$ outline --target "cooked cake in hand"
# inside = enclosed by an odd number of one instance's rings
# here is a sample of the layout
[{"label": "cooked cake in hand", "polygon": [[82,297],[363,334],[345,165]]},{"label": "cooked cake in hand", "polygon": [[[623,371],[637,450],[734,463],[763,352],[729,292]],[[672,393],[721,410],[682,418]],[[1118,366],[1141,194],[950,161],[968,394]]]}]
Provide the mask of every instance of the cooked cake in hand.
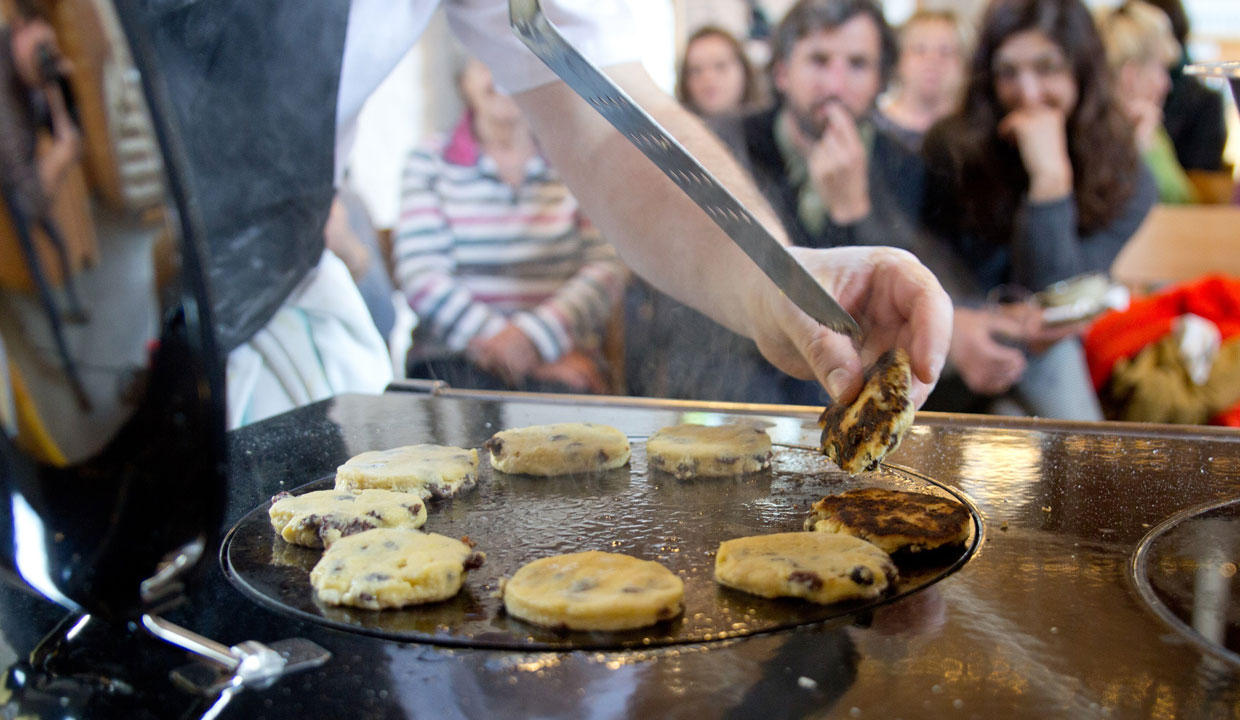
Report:
[{"label": "cooked cake in hand", "polygon": [[821,532],[846,534],[863,539],[890,553],[902,551],[919,552],[964,543],[969,537],[971,521],[967,508],[955,500],[928,494],[873,488],[864,488],[824,497],[813,505],[813,514],[805,521],[805,529]]},{"label": "cooked cake in hand", "polygon": [[739,424],[712,426],[682,424],[661,429],[649,437],[646,445],[649,468],[670,473],[677,478],[734,476],[759,471],[770,466],[772,456],[770,436],[763,429]]},{"label": "cooked cake in hand", "polygon": [[910,396],[912,377],[908,356],[904,350],[898,348],[885,352],[866,373],[864,385],[855,401],[847,405],[836,403],[826,408],[818,421],[822,429],[821,442],[823,453],[842,469],[853,475],[876,468],[883,458],[898,447],[904,434],[913,421],[915,412]]}]

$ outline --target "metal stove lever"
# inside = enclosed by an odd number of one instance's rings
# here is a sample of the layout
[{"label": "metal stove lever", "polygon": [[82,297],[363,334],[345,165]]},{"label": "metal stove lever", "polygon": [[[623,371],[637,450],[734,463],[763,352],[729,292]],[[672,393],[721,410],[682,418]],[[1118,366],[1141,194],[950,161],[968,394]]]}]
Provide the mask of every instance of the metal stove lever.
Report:
[{"label": "metal stove lever", "polygon": [[240,658],[234,656],[230,649],[222,644],[155,616],[151,615],[142,615],[142,624],[150,633],[160,639],[182,648],[224,669],[234,670],[240,662]]},{"label": "metal stove lever", "polygon": [[251,640],[229,647],[153,615],[142,615],[142,626],[154,636],[188,651],[205,661],[210,666],[199,663],[173,671],[173,679],[185,689],[210,695],[217,695],[226,688],[266,689],[285,675],[320,666],[330,659],[331,653],[311,641],[299,638],[278,641],[267,645]]}]

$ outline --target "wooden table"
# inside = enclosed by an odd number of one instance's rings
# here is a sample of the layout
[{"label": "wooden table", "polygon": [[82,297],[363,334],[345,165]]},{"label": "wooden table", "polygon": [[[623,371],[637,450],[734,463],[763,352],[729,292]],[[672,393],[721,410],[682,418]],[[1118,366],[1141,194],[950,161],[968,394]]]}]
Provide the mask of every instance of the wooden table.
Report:
[{"label": "wooden table", "polygon": [[1209,273],[1222,273],[1240,276],[1240,207],[1213,205],[1156,205],[1140,228],[1121,250],[1110,270],[1113,279],[1135,290],[1144,290],[1167,283],[1183,281]]}]

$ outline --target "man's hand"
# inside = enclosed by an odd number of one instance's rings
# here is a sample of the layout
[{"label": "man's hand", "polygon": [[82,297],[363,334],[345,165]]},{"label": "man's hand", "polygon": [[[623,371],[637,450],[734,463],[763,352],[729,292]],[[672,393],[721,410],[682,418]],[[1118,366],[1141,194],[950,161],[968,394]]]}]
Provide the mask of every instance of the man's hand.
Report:
[{"label": "man's hand", "polygon": [[501,331],[486,339],[471,341],[466,355],[480,368],[496,375],[510,386],[515,387],[543,361],[532,341],[516,326],[510,323]]},{"label": "man's hand", "polygon": [[945,361],[952,336],[952,308],[950,300],[932,273],[908,252],[891,248],[848,247],[823,250],[792,247],[791,251],[858,322],[865,337],[859,353],[848,337],[834,333],[806,315],[769,282],[749,291],[749,333],[768,360],[787,373],[802,379],[817,378],[837,402],[851,402],[861,389],[863,369],[873,363],[880,354],[893,347],[903,347],[909,354],[913,372],[912,401],[920,407],[937,381]]},{"label": "man's hand", "polygon": [[858,221],[869,215],[871,208],[868,183],[868,163],[865,148],[858,133],[855,120],[841,103],[832,103],[827,107],[828,125],[821,138],[810,147],[807,159],[810,177],[814,188],[819,194],[830,216],[835,223],[845,225]]},{"label": "man's hand", "polygon": [[67,61],[61,56],[53,29],[45,20],[33,18],[15,24],[11,32],[10,45],[15,68],[19,79],[29,88],[34,89],[47,85],[50,79],[43,77],[40,53],[51,51],[57,59],[58,67],[61,73],[66,73],[68,69]]},{"label": "man's hand", "polygon": [[53,144],[38,160],[38,170],[43,190],[49,197],[55,195],[64,175],[82,155],[83,145],[81,134],[69,115],[63,94],[58,86],[47,85],[44,92],[51,116]]},{"label": "man's hand", "polygon": [[1026,368],[1026,360],[1022,351],[999,342],[999,338],[1006,337],[1016,341],[1024,341],[1024,323],[1013,315],[966,308],[956,308],[950,351],[950,359],[969,389],[981,395],[994,396],[1007,391],[1020,379]]},{"label": "man's hand", "polygon": [[369,249],[356,234],[349,222],[347,209],[339,198],[333,198],[328,216],[324,229],[324,238],[326,247],[344,262],[355,282],[360,281],[369,270],[371,258]]},{"label": "man's hand", "polygon": [[1018,147],[1023,164],[1030,178],[1029,199],[1034,202],[1041,202],[1063,198],[1073,189],[1073,172],[1067,149],[1066,126],[1066,116],[1057,109],[1045,107],[1014,110],[1001,120],[998,127],[999,136],[1015,143]]},{"label": "man's hand", "polygon": [[533,378],[544,381],[558,383],[576,391],[597,394],[608,393],[609,387],[598,366],[587,354],[575,350],[563,355],[557,362],[543,364],[535,368],[531,374]]},{"label": "man's hand", "polygon": [[1054,325],[1047,325],[1041,322],[1037,323],[1028,334],[1027,346],[1030,352],[1036,355],[1044,352],[1052,346],[1069,337],[1082,334],[1090,324],[1090,320]]}]

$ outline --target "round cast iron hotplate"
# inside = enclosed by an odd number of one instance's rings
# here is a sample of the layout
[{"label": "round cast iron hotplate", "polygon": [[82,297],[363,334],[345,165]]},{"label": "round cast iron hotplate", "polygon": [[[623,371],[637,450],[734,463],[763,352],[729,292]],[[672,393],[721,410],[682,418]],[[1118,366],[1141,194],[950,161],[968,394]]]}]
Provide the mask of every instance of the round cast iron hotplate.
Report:
[{"label": "round cast iron hotplate", "polygon": [[[270,609],[335,628],[392,639],[455,646],[557,650],[644,647],[711,641],[768,632],[843,616],[880,605],[928,586],[960,567],[979,545],[982,527],[977,509],[966,497],[908,469],[887,466],[854,478],[838,470],[817,452],[777,446],[771,470],[736,478],[683,480],[646,468],[644,441],[633,441],[631,466],[595,475],[541,478],[492,472],[483,454],[477,487],[449,500],[429,500],[425,530],[453,537],[469,536],[486,555],[485,565],[469,572],[460,594],[440,603],[378,611],[330,606],[316,601],[308,576],[322,551],[288,544],[275,533],[268,520],[269,503],[253,509],[228,532],[221,549],[221,562],[230,581],[245,594]],[[767,599],[723,587],[713,581],[714,556],[720,541],[743,536],[801,530],[811,504],[825,495],[861,487],[878,487],[928,493],[956,499],[968,507],[974,521],[971,537],[964,545],[897,560],[901,576],[889,596],[876,600],[824,606],[793,599]],[[497,594],[501,577],[510,576],[523,564],[545,556],[589,550],[623,553],[659,562],[680,576],[686,584],[682,616],[644,629],[620,632],[568,632],[535,626],[506,615]],[[295,494],[333,487],[333,478],[323,478],[294,489]]]},{"label": "round cast iron hotplate", "polygon": [[1138,592],[1158,616],[1199,648],[1240,666],[1240,579],[1237,575],[1237,567],[1240,562],[1240,498],[1193,508],[1177,514],[1150,530],[1134,553],[1130,569]]}]

